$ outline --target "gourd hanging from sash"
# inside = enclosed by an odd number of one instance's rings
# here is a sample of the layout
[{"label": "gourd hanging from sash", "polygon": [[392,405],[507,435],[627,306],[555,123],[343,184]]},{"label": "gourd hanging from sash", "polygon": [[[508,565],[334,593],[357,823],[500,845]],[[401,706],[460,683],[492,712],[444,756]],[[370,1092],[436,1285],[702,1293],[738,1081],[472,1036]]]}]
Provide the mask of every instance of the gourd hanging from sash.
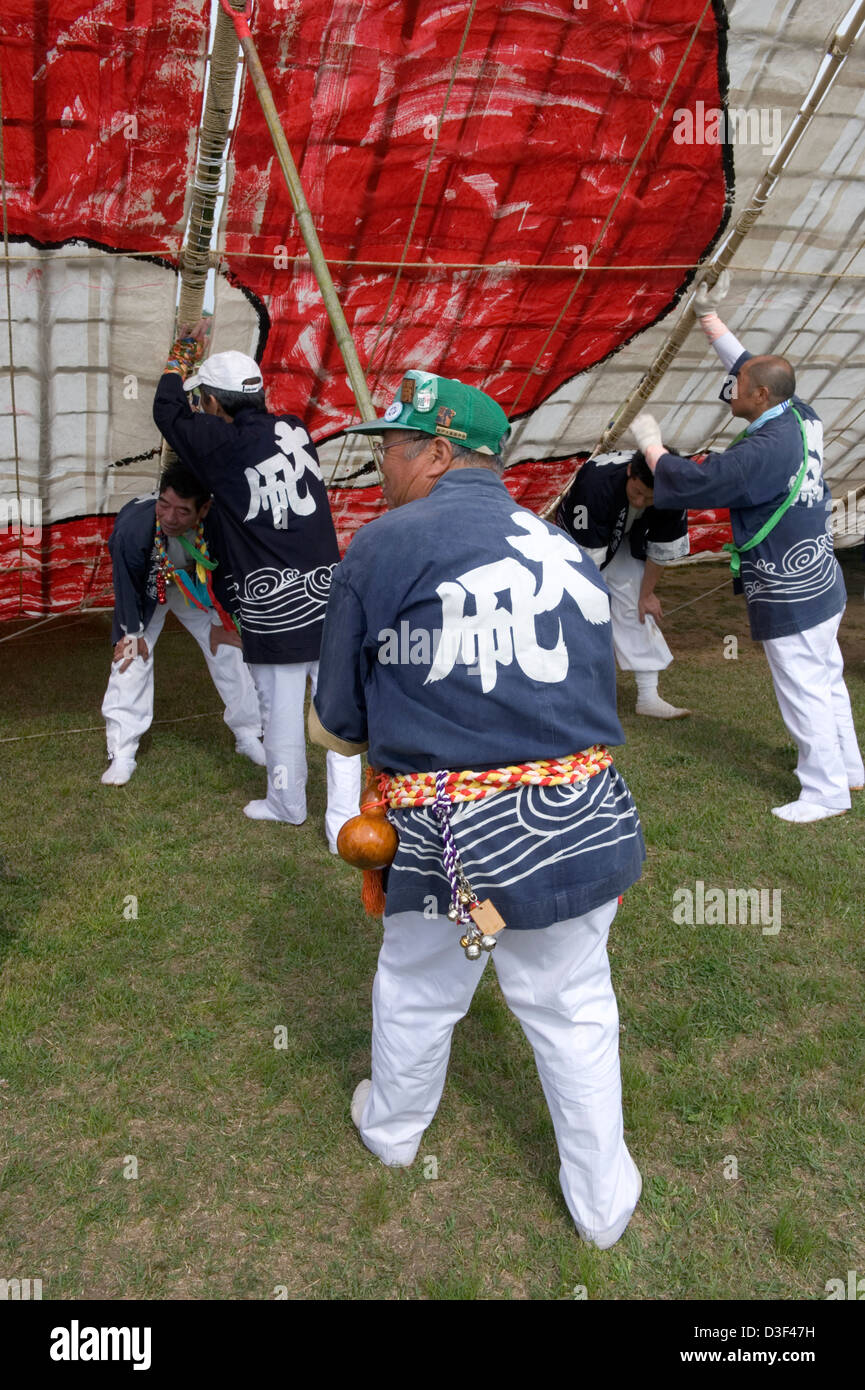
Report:
[{"label": "gourd hanging from sash", "polygon": [[430,806],[439,826],[443,843],[443,866],[451,892],[451,906],[446,915],[464,930],[459,942],[470,961],[495,948],[496,934],[506,925],[490,899],[480,901],[466,877],[450,823],[451,802],[473,801],[523,785],[559,786],[583,782],[612,766],[612,757],[603,746],[595,745],[581,753],[495,769],[394,774],[390,776],[368,766],[364,796],[359,815],[347,821],[338,833],[337,848],[342,860],[365,871],[361,898],[368,914],[377,916],[386,909],[382,872],[394,859],[398,845],[398,834],[387,818],[386,807]]},{"label": "gourd hanging from sash", "polygon": [[379,794],[380,775],[374,768],[367,766],[366,783],[359,815],[350,819],[342,826],[337,839],[338,853],[344,861],[364,871],[362,899],[368,915],[380,915],[385,907],[382,872],[393,861],[398,845],[398,834],[386,817],[386,800]]}]

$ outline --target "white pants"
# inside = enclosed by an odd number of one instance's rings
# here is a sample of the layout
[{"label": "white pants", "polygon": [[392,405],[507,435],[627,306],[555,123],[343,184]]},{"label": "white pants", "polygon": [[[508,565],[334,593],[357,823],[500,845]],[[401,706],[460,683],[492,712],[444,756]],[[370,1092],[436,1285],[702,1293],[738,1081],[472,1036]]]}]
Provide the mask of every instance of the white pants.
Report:
[{"label": "white pants", "polygon": [[224,645],[219,647],[215,656],[211,653],[209,639],[213,618],[212,612],[186,603],[175,584],[167,585],[165,604],[158,604],[143,634],[148,650],[148,660],[138,655],[124,673],[119,670],[123,661],[113,664],[101,712],[106,721],[108,754],[112,760],[134,762],[139,741],[152,724],[154,703],[154,649],[170,608],[199,645],[216,688],[225,705],[224,719],[238,742],[259,738],[261,731],[261,720],[256,692],[240,649]]},{"label": "white pants", "polygon": [[831,809],[848,809],[851,804],[849,787],[865,783],[865,772],[853,722],[850,700],[843,677],[843,659],[837,639],[842,613],[806,631],[763,642],[783,720],[799,751],[796,773],[801,785],[800,800],[819,804]]},{"label": "white pants", "polygon": [[674,659],[660,629],[652,616],[647,614],[644,622],[640,622],[638,610],[639,596],[645,569],[644,563],[633,558],[626,536],[610,563],[600,574],[610,592],[612,633],[615,656],[620,669],[624,671],[660,671],[667,668]]},{"label": "white pants", "polygon": [[[640,1177],[624,1143],[618,1046],[618,1016],[606,949],[607,935],[618,906],[615,900],[587,914],[540,930],[503,930],[492,958],[502,991],[532,1046],[558,1143],[562,1192],[582,1238],[604,1245],[612,1244],[626,1228],[640,1194]],[[373,991],[372,1086],[360,1123],[362,1141],[388,1165],[407,1165],[414,1160],[424,1131],[434,1117],[443,1090],[454,1026],[466,1013],[486,963],[486,953],[472,963],[459,945],[459,928],[445,918],[427,919],[417,911],[384,918],[384,934]]]},{"label": "white pants", "polygon": [[[318,666],[316,662],[287,664],[250,664],[249,668],[258,692],[264,731],[263,742],[267,763],[268,788],[266,802],[278,819],[293,824],[301,824],[306,818],[306,791],[307,771],[304,702],[308,677],[313,697],[317,689]],[[329,750],[326,757],[327,775],[327,804],[325,827],[329,845],[334,846],[340,829],[347,820],[358,814],[361,776],[360,756],[346,757]]]}]

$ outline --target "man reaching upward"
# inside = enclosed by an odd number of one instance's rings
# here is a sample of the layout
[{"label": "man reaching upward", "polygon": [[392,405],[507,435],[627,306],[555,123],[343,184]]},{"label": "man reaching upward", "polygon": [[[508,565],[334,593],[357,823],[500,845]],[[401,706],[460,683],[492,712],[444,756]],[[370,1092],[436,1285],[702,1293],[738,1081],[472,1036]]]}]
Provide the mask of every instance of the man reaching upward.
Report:
[{"label": "man reaching upward", "polygon": [[850,790],[865,782],[865,771],[855,732],[837,635],[847,598],[843,578],[834,554],[831,530],[831,495],[822,473],[823,427],[817,412],[796,395],[794,370],[786,359],[774,355],[752,356],[719,318],[714,307],[727,292],[723,275],[713,291],[702,285],[695,300],[702,327],[728,372],[721,395],[745,427],[725,451],[709,453],[700,465],[665,450],[656,420],[646,412],[635,418],[631,430],[655,475],[655,498],[660,506],[729,507],[734,540],[731,562],[737,592],[745,592],[752,637],[764,644],[782,717],[800,752],[796,772],[801,788],[798,800],[773,808],[774,815],[788,822],[806,823],[841,814],[851,806]]}]

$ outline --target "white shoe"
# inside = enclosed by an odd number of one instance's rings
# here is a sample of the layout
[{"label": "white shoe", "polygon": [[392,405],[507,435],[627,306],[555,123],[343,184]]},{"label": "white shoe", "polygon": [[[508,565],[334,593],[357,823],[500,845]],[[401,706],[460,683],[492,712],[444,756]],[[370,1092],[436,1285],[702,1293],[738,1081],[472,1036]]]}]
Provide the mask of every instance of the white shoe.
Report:
[{"label": "white shoe", "polygon": [[[371,1090],[372,1084],[370,1079],[363,1079],[356,1087],[352,1097],[350,1111],[352,1120],[359,1131],[366,1104]],[[414,1156],[410,1159],[403,1161],[394,1161],[388,1162],[376,1153],[376,1155],[385,1166],[404,1168],[411,1167],[414,1161]],[[361,1135],[362,1142],[366,1142]],[[372,1148],[370,1152],[376,1152]]]},{"label": "white shoe", "polygon": [[266,800],[261,799],[252,801],[246,804],[243,809],[245,815],[251,819],[258,820],[264,820],[277,821],[280,819],[270,808]]},{"label": "white shoe", "polygon": [[136,761],[120,760],[114,759],[102,775],[101,782],[106,785],[124,785],[129,782],[137,766]]},{"label": "white shoe", "polygon": [[264,820],[295,825],[303,824],[305,821],[290,821],[285,817],[278,816],[271,808],[266,799],[259,799],[247,803],[243,809],[245,815],[254,820]]},{"label": "white shoe", "polygon": [[642,1175],[637,1171],[638,1189],[632,1210],[625,1219],[599,1237],[589,1237],[580,1227],[576,1227],[583,1240],[599,1249],[604,1250],[609,1249],[619,1241],[624,1234],[631,1220],[642,1193]]},{"label": "white shoe", "polygon": [[638,699],[635,712],[639,715],[664,719],[677,719],[689,716],[693,712],[689,709],[676,707],[663,700],[658,694],[645,699]]},{"label": "white shoe", "polygon": [[361,1120],[371,1088],[371,1079],[364,1079],[358,1083],[353,1094],[351,1104],[351,1118],[356,1127],[360,1128]]},{"label": "white shoe", "polygon": [[845,809],[828,808],[816,803],[801,800],[797,800],[780,807],[772,808],[772,814],[777,817],[788,822],[797,823],[809,823],[836,816],[846,813]]},{"label": "white shoe", "polygon": [[258,766],[266,766],[266,755],[262,744],[259,739],[250,739],[242,742],[236,742],[236,752],[241,755],[245,756]]}]

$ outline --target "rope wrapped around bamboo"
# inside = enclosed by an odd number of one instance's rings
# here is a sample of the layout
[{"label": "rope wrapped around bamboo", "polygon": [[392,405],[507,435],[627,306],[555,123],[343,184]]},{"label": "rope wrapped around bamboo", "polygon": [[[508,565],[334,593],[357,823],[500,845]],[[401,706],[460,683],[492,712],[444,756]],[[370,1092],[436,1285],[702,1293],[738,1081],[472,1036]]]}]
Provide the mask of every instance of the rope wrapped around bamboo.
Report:
[{"label": "rope wrapped around bamboo", "polygon": [[206,282],[211,262],[211,244],[214,214],[224,162],[239,54],[238,40],[230,17],[220,8],[217,12],[206,100],[200,128],[199,147],[188,220],[187,240],[181,256],[181,289],[178,310],[178,325],[194,324],[201,316]]},{"label": "rope wrapped around bamboo", "polygon": [[[195,172],[192,182],[186,241],[179,258],[181,284],[176,322],[178,327],[192,327],[202,315],[207,278],[211,265],[211,243],[215,209],[224,162],[239,54],[238,41],[231,18],[220,8],[217,14],[210,60],[210,74],[199,136],[199,146]],[[163,468],[176,457],[163,440],[160,463]]]}]

